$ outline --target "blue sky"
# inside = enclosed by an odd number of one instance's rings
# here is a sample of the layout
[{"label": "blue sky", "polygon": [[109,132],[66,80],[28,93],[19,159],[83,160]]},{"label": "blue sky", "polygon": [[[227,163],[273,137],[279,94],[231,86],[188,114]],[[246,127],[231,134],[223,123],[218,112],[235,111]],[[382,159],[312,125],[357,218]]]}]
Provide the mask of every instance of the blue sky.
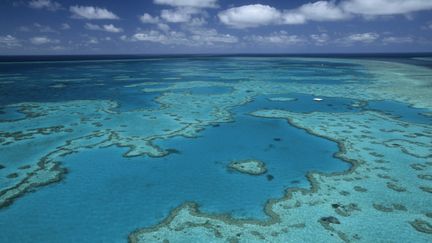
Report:
[{"label": "blue sky", "polygon": [[28,0],[2,0],[0,4],[0,55],[23,54],[169,54],[192,53],[347,53],[370,52],[432,52],[432,0],[331,0],[327,1],[273,0],[241,0],[235,1],[215,0]]}]

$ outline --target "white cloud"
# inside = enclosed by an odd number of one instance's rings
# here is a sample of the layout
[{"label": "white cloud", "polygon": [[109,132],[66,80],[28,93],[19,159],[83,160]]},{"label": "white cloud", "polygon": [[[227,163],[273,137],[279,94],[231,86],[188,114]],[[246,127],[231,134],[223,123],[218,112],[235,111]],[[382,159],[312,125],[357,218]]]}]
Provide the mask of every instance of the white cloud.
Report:
[{"label": "white cloud", "polygon": [[107,24],[109,25],[103,25],[103,29],[108,32],[115,33],[119,33],[123,31],[123,29],[121,28],[116,27],[112,24]]},{"label": "white cloud", "polygon": [[89,37],[89,38],[85,43],[88,45],[92,45],[99,44],[99,40],[97,38],[93,37]]},{"label": "white cloud", "polygon": [[57,2],[49,0],[33,0],[28,3],[29,8],[30,7],[36,9],[46,9],[52,11],[56,11],[62,8],[61,4]]},{"label": "white cloud", "polygon": [[259,4],[255,4],[251,5],[246,5],[238,7],[228,9],[219,13],[218,16],[221,22],[229,26],[237,28],[241,28],[256,27],[266,25],[273,24],[279,21],[281,17],[281,12],[271,6]]},{"label": "white cloud", "polygon": [[51,50],[56,51],[67,50],[67,48],[66,47],[57,45],[58,46],[54,46],[50,48]]},{"label": "white cloud", "polygon": [[53,44],[57,44],[61,42],[60,41],[56,39],[51,39],[47,37],[43,36],[38,36],[40,37],[32,37],[30,40],[31,43],[35,45]]},{"label": "white cloud", "polygon": [[165,9],[161,11],[161,18],[167,22],[172,23],[183,23],[188,22],[192,19],[192,15],[204,13],[200,10],[196,8],[182,7],[179,8],[173,9]]},{"label": "white cloud", "polygon": [[229,9],[221,12],[218,15],[221,22],[229,26],[237,28],[242,28],[255,27],[273,24],[302,24],[308,21],[335,21],[349,18],[349,14],[346,13],[332,2],[322,1],[317,1],[319,2],[305,4],[296,9],[282,11],[270,6],[260,4],[246,5]]},{"label": "white cloud", "polygon": [[238,38],[234,36],[227,34],[222,34],[218,33],[215,29],[198,29],[193,31],[191,38],[193,42],[197,45],[212,45],[220,43],[231,44],[236,43],[238,42]]},{"label": "white cloud", "polygon": [[4,36],[0,36],[0,47],[4,47],[8,48],[15,47],[19,47],[21,46],[20,41],[11,35],[8,35]]},{"label": "white cloud", "polygon": [[101,26],[96,24],[86,23],[84,26],[85,29],[92,30],[102,31],[114,33],[119,33],[123,31],[123,29],[116,27],[112,24],[104,25]]},{"label": "white cloud", "polygon": [[302,14],[298,12],[294,11],[287,11],[289,12],[285,12],[285,14],[281,15],[282,17],[281,23],[292,25],[290,24],[303,24],[307,22],[306,17]]},{"label": "white cloud", "polygon": [[337,42],[341,42],[341,43],[345,44],[362,43],[371,43],[378,39],[379,38],[379,34],[372,32],[368,32],[366,33],[360,33],[352,34],[344,38],[337,40]]},{"label": "white cloud", "polygon": [[87,42],[90,44],[98,44],[99,42],[97,38],[92,38]]},{"label": "white cloud", "polygon": [[95,7],[91,6],[71,6],[69,10],[73,13],[72,17],[74,18],[85,19],[120,19],[117,15],[110,11],[104,8]]},{"label": "white cloud", "polygon": [[310,35],[310,38],[314,41],[316,45],[326,45],[324,44],[328,43],[329,39],[330,39],[328,34],[324,33],[320,33],[322,34],[314,34]]},{"label": "white cloud", "polygon": [[144,31],[134,34],[131,39],[133,41],[141,41],[158,43],[163,44],[180,44],[185,42],[185,36],[181,33],[173,32],[175,31],[168,33],[163,33],[159,31],[153,30],[149,30],[151,31]]},{"label": "white cloud", "polygon": [[332,2],[324,1],[317,1],[317,2],[305,4],[296,9],[291,10],[287,10],[282,13],[282,20],[280,21],[284,24],[303,24],[309,21],[337,21],[347,19],[351,15],[345,12]]},{"label": "white cloud", "polygon": [[102,30],[102,28],[98,25],[96,24],[86,23],[84,26],[85,29],[90,30]]},{"label": "white cloud", "polygon": [[390,36],[388,37],[384,37],[382,40],[383,43],[386,44],[401,44],[410,43],[414,42],[414,39],[411,37],[402,37]]},{"label": "white cloud", "polygon": [[169,31],[171,29],[169,25],[163,23],[159,23],[158,25],[157,23],[157,27],[161,30],[165,32]]},{"label": "white cloud", "polygon": [[167,5],[175,7],[185,7],[204,8],[213,8],[217,7],[217,0],[154,0],[155,5],[156,4]]},{"label": "white cloud", "polygon": [[[148,13],[144,13],[143,15],[139,16],[140,22],[147,24],[155,24],[161,30],[165,32],[171,29],[167,24],[173,23],[176,24],[181,24],[181,28],[200,27],[207,23],[206,18],[210,15],[201,6],[210,6],[204,4],[205,1],[200,2],[188,1],[165,1],[164,3],[174,7],[173,8],[160,10],[160,16],[153,16]],[[205,5],[197,5],[194,3],[201,3]],[[209,1],[214,3],[217,1]],[[168,2],[172,3],[174,4],[168,4]],[[162,1],[158,3],[162,4]]]},{"label": "white cloud", "polygon": [[338,5],[335,0],[329,1],[321,0],[311,3],[306,3],[295,9],[281,10],[275,8],[268,5],[257,4],[247,5],[232,8],[219,12],[218,17],[221,22],[229,26],[236,28],[246,28],[262,26],[274,24],[303,24],[309,21],[338,21],[347,19],[356,15],[360,15],[371,20],[373,16],[403,14],[408,17],[411,12],[426,10],[432,10],[432,0],[341,0]]},{"label": "white cloud", "polygon": [[341,3],[341,7],[346,11],[352,13],[364,15],[385,15],[406,14],[417,11],[426,10],[432,9],[432,0],[347,0]]},{"label": "white cloud", "polygon": [[208,23],[207,22],[204,18],[199,17],[199,18],[197,17],[195,18],[193,18],[186,24],[190,27],[197,27],[202,26]]},{"label": "white cloud", "polygon": [[293,45],[303,43],[307,42],[306,41],[305,39],[297,35],[290,35],[285,31],[278,31],[280,32],[275,32],[269,35],[257,35],[247,36],[244,38],[248,41],[255,42],[261,44],[269,44],[288,45]]},{"label": "white cloud", "polygon": [[159,22],[161,20],[157,17],[154,17],[147,13],[145,13],[141,16],[139,16],[139,20],[140,19],[142,23],[155,24]]},{"label": "white cloud", "polygon": [[335,21],[345,19],[350,16],[332,2],[324,1],[318,1],[314,3],[308,3],[301,6],[298,9],[294,10],[294,13],[302,15],[306,20],[321,21]]},{"label": "white cloud", "polygon": [[367,33],[355,34],[348,36],[348,39],[354,42],[362,42],[369,43],[374,41],[379,38],[379,35],[376,33],[369,32]]},{"label": "white cloud", "polygon": [[197,28],[199,29],[184,29],[186,30],[181,32],[177,31],[166,31],[162,32],[157,30],[152,30],[140,31],[135,34],[130,38],[126,36],[121,36],[120,39],[124,41],[136,41],[149,42],[156,43],[164,45],[172,45],[195,46],[203,46],[224,45],[236,43],[239,41],[237,37],[227,34],[223,34],[219,33],[214,29]]}]

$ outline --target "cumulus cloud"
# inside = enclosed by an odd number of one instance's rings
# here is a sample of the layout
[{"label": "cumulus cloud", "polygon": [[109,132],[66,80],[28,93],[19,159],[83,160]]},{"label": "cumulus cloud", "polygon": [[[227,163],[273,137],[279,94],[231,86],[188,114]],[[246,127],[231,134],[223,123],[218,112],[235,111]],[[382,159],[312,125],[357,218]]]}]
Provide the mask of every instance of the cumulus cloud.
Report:
[{"label": "cumulus cloud", "polygon": [[[349,17],[349,14],[346,13],[332,2],[322,1],[318,1],[314,3],[308,3],[301,6],[293,11],[296,14],[300,15],[304,17],[307,22],[307,20],[318,21],[335,21],[345,19]],[[291,13],[289,12],[286,14],[288,15]]]},{"label": "cumulus cloud", "polygon": [[0,47],[4,47],[8,48],[19,47],[21,46],[20,41],[18,39],[11,35],[8,35],[4,36],[0,36]]},{"label": "cumulus cloud", "polygon": [[159,29],[165,32],[169,31],[171,29],[169,25],[162,23],[158,23],[157,26]]},{"label": "cumulus cloud", "polygon": [[39,36],[37,37],[32,37],[30,40],[31,43],[35,45],[53,44],[57,44],[61,42],[60,41],[56,39],[51,39],[47,37],[43,36]]},{"label": "cumulus cloud", "polygon": [[107,24],[109,25],[103,25],[103,29],[108,32],[114,33],[118,33],[123,31],[123,29],[121,28],[116,27],[112,24]]},{"label": "cumulus cloud", "polygon": [[346,19],[350,18],[350,14],[345,12],[332,2],[322,1],[318,1],[314,3],[308,3],[303,5],[296,9],[292,10],[285,10],[282,14],[282,20],[278,22],[285,24],[303,24],[309,21],[337,21]]},{"label": "cumulus cloud", "polygon": [[142,23],[153,24],[159,23],[160,19],[158,17],[154,17],[147,13],[145,13],[141,16],[139,16],[139,18]]},{"label": "cumulus cloud", "polygon": [[49,0],[33,0],[28,3],[29,8],[30,7],[36,9],[45,9],[51,11],[56,11],[62,8],[61,4],[57,2]]},{"label": "cumulus cloud", "polygon": [[171,27],[167,24],[180,24],[180,28],[201,27],[207,23],[206,19],[209,15],[205,8],[216,7],[217,0],[154,0],[154,3],[158,4],[167,5],[172,8],[162,9],[159,16],[153,16],[149,13],[145,13],[141,16],[138,17],[142,23],[148,24],[152,24],[156,25],[158,29],[164,32],[170,31]]},{"label": "cumulus cloud", "polygon": [[379,35],[377,33],[369,32],[367,33],[354,34],[349,36],[348,35],[348,39],[351,41],[356,42],[362,42],[369,43],[374,41],[379,38]]},{"label": "cumulus cloud", "polygon": [[197,8],[181,7],[182,8],[170,9],[165,9],[161,11],[161,18],[167,22],[172,23],[181,23],[188,22],[192,19],[192,15],[201,14],[203,14],[203,12]]},{"label": "cumulus cloud", "polygon": [[318,45],[325,45],[330,39],[329,35],[326,33],[323,33],[319,34],[314,34],[310,35],[310,37],[315,44]]},{"label": "cumulus cloud", "polygon": [[171,29],[169,25],[165,23],[158,17],[154,17],[147,13],[146,13],[141,16],[139,16],[139,18],[142,23],[149,24],[154,24],[158,27],[157,28],[165,32],[169,31]]},{"label": "cumulus cloud", "polygon": [[83,19],[119,19],[117,15],[110,11],[104,8],[95,7],[91,6],[71,6],[69,10],[72,14],[73,19],[74,18]]},{"label": "cumulus cloud", "polygon": [[366,44],[371,43],[375,41],[380,37],[379,34],[372,32],[368,32],[364,33],[358,33],[349,35],[341,39],[339,39],[335,42],[337,42],[348,45],[356,43],[364,43]]},{"label": "cumulus cloud", "polygon": [[428,10],[432,9],[432,0],[348,0],[341,3],[341,8],[348,12],[357,14],[368,15],[386,15],[403,14],[407,14],[412,12],[424,10]]},{"label": "cumulus cloud", "polygon": [[184,34],[182,33],[177,32],[173,31],[169,33],[163,33],[159,31],[155,30],[151,30],[147,31],[141,31],[137,33],[136,33],[131,37],[131,41],[139,41],[152,42],[162,44],[181,44],[186,42],[186,38]]},{"label": "cumulus cloud", "polygon": [[428,10],[432,9],[432,0],[348,0],[340,1],[337,5],[335,1],[321,0],[311,3],[304,4],[297,8],[285,10],[280,10],[268,5],[256,4],[235,7],[219,12],[218,17],[221,22],[229,26],[236,28],[245,28],[263,26],[273,24],[303,24],[309,21],[338,21],[347,19],[358,15],[370,18],[373,16],[403,14],[407,15],[415,11]]},{"label": "cumulus cloud", "polygon": [[267,5],[257,4],[247,5],[231,8],[227,10],[220,12],[218,16],[221,22],[229,26],[237,28],[241,28],[256,27],[275,23],[279,21],[282,14],[277,9]]},{"label": "cumulus cloud", "polygon": [[102,30],[102,28],[98,25],[96,24],[86,23],[84,26],[85,29],[90,30]]},{"label": "cumulus cloud", "polygon": [[382,40],[383,43],[386,44],[400,44],[413,43],[414,41],[415,40],[411,37],[404,37],[390,36],[388,37],[384,37]]},{"label": "cumulus cloud", "polygon": [[217,0],[154,0],[155,5],[156,4],[167,5],[174,7],[184,7],[203,8],[213,8],[217,7]]},{"label": "cumulus cloud", "polygon": [[156,43],[164,45],[173,45],[196,46],[200,46],[227,45],[235,43],[239,41],[237,37],[229,34],[222,34],[214,29],[198,28],[196,29],[186,29],[182,31],[168,31],[151,30],[139,31],[129,38],[130,37],[125,36],[121,36],[120,39],[124,41],[128,41],[139,42],[137,41]]},{"label": "cumulus cloud", "polygon": [[197,17],[193,18],[186,24],[190,27],[197,27],[202,26],[206,24],[207,24],[207,23],[206,19],[205,19],[201,17]]},{"label": "cumulus cloud", "polygon": [[54,51],[57,51],[65,50],[69,49],[63,46],[55,45],[57,46],[52,46],[50,49]]},{"label": "cumulus cloud", "polygon": [[221,22],[232,27],[239,28],[255,27],[272,24],[302,24],[308,21],[333,21],[345,19],[351,16],[347,13],[346,13],[332,2],[322,1],[317,1],[319,2],[305,4],[296,9],[282,11],[270,6],[260,4],[246,5],[229,9],[221,12],[218,15]]},{"label": "cumulus cloud", "polygon": [[215,29],[198,29],[193,31],[192,30],[192,34],[191,38],[193,42],[199,45],[205,44],[206,45],[213,45],[218,43],[222,43],[231,44],[239,42],[238,38],[232,35],[228,34],[222,34],[218,33]]},{"label": "cumulus cloud", "polygon": [[92,30],[102,31],[114,33],[119,33],[123,31],[121,28],[116,27],[112,24],[105,25],[101,25],[101,26],[96,24],[86,23],[84,26],[85,29]]},{"label": "cumulus cloud", "polygon": [[297,35],[290,35],[285,31],[278,31],[280,32],[276,32],[269,34],[271,35],[257,35],[247,36],[244,38],[248,41],[255,42],[261,44],[268,44],[289,45],[293,45],[303,43],[307,42],[306,41],[305,39]]},{"label": "cumulus cloud", "polygon": [[88,41],[85,43],[93,45],[95,44],[99,44],[99,40],[97,38],[91,37],[90,37]]}]

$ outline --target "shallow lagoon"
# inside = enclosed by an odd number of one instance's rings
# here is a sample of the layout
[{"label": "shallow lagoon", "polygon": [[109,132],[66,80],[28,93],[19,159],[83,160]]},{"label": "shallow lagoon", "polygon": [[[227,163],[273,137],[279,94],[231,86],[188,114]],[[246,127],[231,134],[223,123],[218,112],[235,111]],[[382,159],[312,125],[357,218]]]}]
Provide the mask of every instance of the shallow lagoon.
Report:
[{"label": "shallow lagoon", "polygon": [[[74,242],[80,240],[121,242],[134,230],[155,225],[165,219],[176,208],[186,202],[196,202],[202,212],[217,215],[229,215],[233,220],[246,219],[267,221],[271,218],[263,212],[268,199],[280,199],[289,188],[311,188],[311,182],[305,176],[311,172],[341,175],[351,169],[351,164],[335,156],[342,148],[343,141],[337,141],[330,136],[314,134],[307,125],[293,125],[282,117],[267,118],[250,115],[257,110],[283,110],[299,115],[331,114],[336,119],[351,114],[356,116],[376,112],[401,122],[425,126],[413,135],[405,136],[414,139],[406,146],[422,147],[432,123],[428,108],[413,108],[413,104],[405,103],[371,93],[365,88],[359,96],[350,92],[378,81],[379,77],[368,71],[367,64],[334,59],[249,58],[176,58],[153,60],[51,63],[27,64],[0,64],[2,75],[0,125],[19,132],[1,131],[0,146],[24,147],[23,141],[42,141],[46,138],[61,151],[68,151],[70,147],[63,145],[74,141],[73,154],[53,158],[69,171],[55,183],[39,187],[28,187],[35,193],[26,193],[27,188],[7,207],[0,209],[1,241],[30,242]],[[64,140],[68,133],[55,137],[58,131],[46,130],[47,123],[53,125],[56,121],[43,121],[45,112],[57,112],[56,104],[77,100],[113,100],[117,105],[110,108],[98,108],[93,112],[78,114],[78,122],[71,127],[63,127],[61,132],[69,132],[70,140]],[[154,116],[165,113],[170,123],[162,134],[142,134],[133,132],[146,127],[149,123],[128,124],[128,118],[138,121],[140,117],[152,116],[152,111]],[[0,170],[1,181],[0,196],[5,197],[6,193],[27,174],[30,178],[32,169],[18,169],[5,162],[8,167]],[[264,162],[268,170],[264,175],[254,176],[230,170],[226,167],[232,160],[258,159]],[[148,142],[161,154],[139,154],[135,157],[126,156],[130,149]],[[97,140],[91,132],[99,131],[108,141],[93,144],[76,136],[88,136]],[[41,157],[50,153],[41,148],[38,156],[36,143],[22,157]],[[361,141],[356,144],[350,144],[348,148],[371,150],[379,145],[365,144]],[[10,152],[0,155],[0,161],[16,160],[19,156]],[[28,121],[27,130],[14,127],[15,120]],[[36,112],[28,105],[20,102],[37,102],[41,105]],[[386,156],[392,159],[399,155],[384,151],[381,160],[385,162]],[[177,105],[182,105],[186,111],[169,110]],[[424,158],[430,158],[426,149],[419,150]],[[37,124],[31,124],[32,116],[40,117]],[[402,126],[397,125],[385,129],[397,131]],[[44,111],[44,101],[54,105]],[[127,134],[118,142],[115,134]],[[8,178],[15,171],[22,177]],[[366,131],[362,136],[369,138],[374,134]],[[399,141],[385,146],[403,146]],[[351,185],[347,178],[340,186]],[[321,192],[324,202],[329,192]],[[170,128],[174,123],[185,127]],[[406,156],[402,147],[397,153]],[[316,97],[323,98],[321,102],[313,101]],[[325,130],[319,119],[317,126]],[[59,118],[58,125],[67,125]],[[223,96],[220,104],[213,102]],[[323,230],[320,225],[312,230]],[[88,120],[92,121],[93,127],[89,127]],[[124,115],[115,120],[116,114]]]},{"label": "shallow lagoon", "polygon": [[[95,242],[101,239],[121,241],[128,233],[141,226],[150,226],[156,224],[165,218],[171,210],[189,200],[198,203],[203,211],[210,213],[229,214],[237,218],[267,219],[263,209],[268,199],[282,197],[286,188],[293,187],[310,187],[305,175],[310,171],[333,172],[341,172],[350,168],[349,164],[333,157],[337,149],[336,143],[308,134],[303,130],[293,127],[283,120],[251,117],[248,113],[266,104],[265,99],[256,101],[233,110],[236,114],[235,122],[218,124],[208,127],[196,138],[177,137],[166,141],[157,141],[156,144],[164,148],[174,148],[176,151],[168,156],[160,158],[123,158],[124,149],[113,148],[90,151],[68,156],[63,162],[70,172],[62,183],[41,190],[24,198],[0,214],[0,222],[15,222],[0,225],[7,234],[2,234],[3,240],[26,241],[33,241],[35,236],[39,236],[38,241],[51,241],[72,242],[85,239]],[[228,170],[229,161],[256,158],[266,163],[269,172],[261,176],[253,176]],[[68,228],[75,230],[65,234],[54,234],[51,232],[68,232]]]}]

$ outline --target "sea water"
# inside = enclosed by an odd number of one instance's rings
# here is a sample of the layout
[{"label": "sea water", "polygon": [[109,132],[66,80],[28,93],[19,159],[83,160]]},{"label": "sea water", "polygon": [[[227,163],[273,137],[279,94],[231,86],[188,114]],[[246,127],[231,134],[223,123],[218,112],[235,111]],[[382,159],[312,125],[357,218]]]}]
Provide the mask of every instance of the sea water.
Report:
[{"label": "sea water", "polygon": [[[319,112],[340,113],[364,112],[370,110],[388,113],[401,120],[418,123],[430,124],[430,117],[423,115],[427,110],[414,108],[406,104],[390,101],[371,101],[355,105],[361,101],[342,95],[338,97],[321,97],[321,102],[314,101],[315,95],[293,92],[284,94],[254,94],[249,102],[229,108],[231,121],[208,124],[194,137],[177,136],[155,139],[152,143],[161,148],[170,149],[171,153],[161,157],[140,156],[131,158],[123,156],[127,149],[115,146],[89,149],[64,157],[60,164],[69,170],[62,181],[38,188],[17,199],[10,206],[0,209],[0,242],[73,242],[85,240],[89,242],[122,242],[136,228],[153,226],[165,219],[172,210],[186,202],[196,202],[202,212],[212,214],[227,214],[236,219],[269,220],[263,209],[268,200],[282,198],[289,188],[311,188],[306,176],[309,172],[340,173],[350,169],[351,164],[338,158],[336,154],[339,150],[337,143],[311,134],[307,131],[293,126],[286,120],[254,117],[249,113],[263,109],[277,109],[303,113]],[[256,80],[277,83],[287,83],[309,85],[341,85],[353,80],[358,83],[367,83],[373,78],[361,65],[349,64],[339,61],[309,61],[286,58],[246,57],[188,57],[133,60],[82,61],[19,63],[0,63],[1,82],[0,97],[0,122],[9,123],[26,118],[24,114],[16,105],[25,102],[58,103],[76,100],[111,100],[119,103],[114,112],[163,111],[164,107],[157,100],[167,92],[182,93],[193,96],[214,96],[231,93],[236,87],[214,86],[169,89],[170,84],[209,81],[229,84]],[[255,176],[228,169],[228,164],[234,160],[256,159],[266,163],[267,173]],[[14,156],[9,153],[0,154],[0,162]],[[143,88],[161,88],[162,91],[143,92]],[[6,177],[6,170],[0,170],[0,175]],[[278,101],[282,97],[290,100]],[[19,153],[32,153],[24,150]]]}]

